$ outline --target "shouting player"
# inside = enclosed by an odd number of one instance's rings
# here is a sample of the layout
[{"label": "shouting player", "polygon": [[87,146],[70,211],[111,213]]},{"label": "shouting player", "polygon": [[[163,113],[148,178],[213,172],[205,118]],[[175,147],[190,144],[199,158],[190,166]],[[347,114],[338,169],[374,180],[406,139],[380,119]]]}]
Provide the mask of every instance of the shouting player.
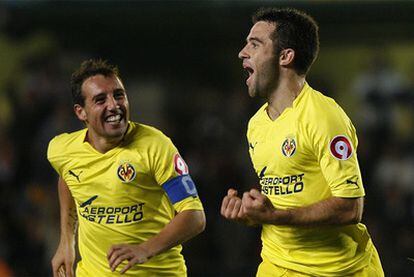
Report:
[{"label": "shouting player", "polygon": [[72,133],[59,135],[50,142],[47,155],[50,162],[59,175],[58,187],[60,204],[61,224],[61,233],[59,246],[52,262],[54,276],[73,276],[73,266],[75,259],[75,232],[78,231],[78,242],[81,259],[76,268],[76,276],[111,276],[122,273],[128,276],[186,276],[186,267],[181,251],[181,243],[195,236],[205,229],[205,215],[194,184],[189,174],[188,167],[169,138],[154,128],[129,121],[129,105],[126,91],[118,73],[117,68],[101,60],[89,60],[82,63],[80,67],[72,76],[71,85],[75,115],[87,125],[85,129]]},{"label": "shouting player", "polygon": [[253,17],[253,26],[248,34],[245,47],[240,51],[239,56],[249,76],[246,82],[250,96],[264,97],[267,101],[249,121],[247,134],[249,145],[249,151],[254,168],[260,179],[261,191],[253,189],[238,197],[236,190],[230,188],[222,203],[221,213],[225,218],[251,225],[262,225],[262,263],[258,266],[257,276],[384,276],[379,257],[365,226],[360,223],[362,217],[364,190],[356,153],[357,143],[355,128],[345,113],[334,100],[313,89],[304,79],[319,50],[318,26],[309,15],[294,9],[260,9]]}]

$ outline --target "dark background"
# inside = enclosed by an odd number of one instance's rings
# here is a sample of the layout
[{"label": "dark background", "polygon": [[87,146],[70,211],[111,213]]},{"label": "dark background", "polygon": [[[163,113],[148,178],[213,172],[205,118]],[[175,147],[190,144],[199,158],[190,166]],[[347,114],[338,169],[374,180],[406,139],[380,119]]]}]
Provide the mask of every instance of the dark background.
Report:
[{"label": "dark background", "polygon": [[207,227],[205,232],[183,246],[190,276],[253,276],[260,261],[260,230],[225,221],[219,214],[220,201],[230,186],[245,190],[257,184],[248,155],[245,133],[248,120],[262,103],[260,99],[249,99],[241,65],[237,55],[251,26],[250,15],[260,6],[295,7],[307,11],[319,22],[321,41],[320,55],[307,79],[311,86],[334,98],[346,111],[356,126],[359,139],[358,153],[367,196],[363,221],[367,226],[381,257],[386,276],[414,276],[414,262],[408,258],[414,258],[414,153],[413,149],[414,121],[414,2],[405,1],[102,1],[1,1],[0,9],[0,276],[51,276],[50,262],[59,241],[59,210],[56,186],[57,177],[46,159],[47,143],[54,135],[83,127],[73,115],[69,86],[70,74],[84,59],[102,57],[119,66],[123,80],[130,97],[133,120],[158,127],[172,139],[189,165],[192,176],[196,183],[207,213]]}]

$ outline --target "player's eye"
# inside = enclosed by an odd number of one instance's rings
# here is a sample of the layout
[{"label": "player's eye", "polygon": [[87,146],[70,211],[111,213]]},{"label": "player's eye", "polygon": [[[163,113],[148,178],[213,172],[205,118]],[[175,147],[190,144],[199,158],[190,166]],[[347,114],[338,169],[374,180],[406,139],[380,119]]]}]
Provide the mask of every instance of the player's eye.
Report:
[{"label": "player's eye", "polygon": [[95,101],[96,104],[103,104],[105,102],[105,98],[101,97],[103,98],[96,98]]},{"label": "player's eye", "polygon": [[123,99],[125,95],[124,92],[117,92],[114,94],[114,98],[118,100]]}]

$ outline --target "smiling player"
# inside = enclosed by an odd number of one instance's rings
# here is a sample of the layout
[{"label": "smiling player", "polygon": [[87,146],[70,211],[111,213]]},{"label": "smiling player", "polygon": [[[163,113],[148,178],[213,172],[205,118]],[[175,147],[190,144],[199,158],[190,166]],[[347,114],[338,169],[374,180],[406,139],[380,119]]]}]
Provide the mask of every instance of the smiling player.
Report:
[{"label": "smiling player", "polygon": [[82,63],[80,67],[72,76],[71,84],[75,115],[86,125],[85,129],[70,134],[66,133],[56,137],[50,142],[47,155],[50,162],[60,176],[58,181],[61,221],[61,233],[59,246],[52,262],[54,276],[73,276],[73,265],[75,260],[74,237],[78,229],[78,242],[81,259],[76,268],[76,276],[113,276],[123,272],[126,276],[186,276],[186,267],[181,251],[181,244],[204,230],[205,218],[202,205],[198,197],[196,188],[189,174],[188,168],[169,138],[154,128],[129,121],[129,104],[126,91],[116,68],[101,60],[89,60]]}]

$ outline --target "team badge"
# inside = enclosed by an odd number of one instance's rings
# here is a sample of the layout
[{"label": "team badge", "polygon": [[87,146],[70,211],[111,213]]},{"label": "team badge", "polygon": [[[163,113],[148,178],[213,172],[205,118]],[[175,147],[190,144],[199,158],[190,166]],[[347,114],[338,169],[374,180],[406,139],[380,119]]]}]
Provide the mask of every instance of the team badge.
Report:
[{"label": "team badge", "polygon": [[282,145],[282,152],[284,156],[289,157],[293,156],[296,150],[296,142],[294,138],[286,138]]},{"label": "team badge", "polygon": [[134,167],[129,163],[128,162],[124,162],[118,167],[117,174],[120,180],[124,183],[128,183],[134,180],[136,175],[136,171]]},{"label": "team badge", "polygon": [[180,175],[184,175],[189,174],[189,170],[187,165],[181,156],[177,153],[174,156],[174,167],[176,172]]},{"label": "team badge", "polygon": [[336,159],[341,160],[345,160],[349,159],[352,155],[352,148],[351,144],[349,140],[346,136],[342,135],[341,135],[334,137],[332,141],[330,143],[330,151],[331,153]]}]

